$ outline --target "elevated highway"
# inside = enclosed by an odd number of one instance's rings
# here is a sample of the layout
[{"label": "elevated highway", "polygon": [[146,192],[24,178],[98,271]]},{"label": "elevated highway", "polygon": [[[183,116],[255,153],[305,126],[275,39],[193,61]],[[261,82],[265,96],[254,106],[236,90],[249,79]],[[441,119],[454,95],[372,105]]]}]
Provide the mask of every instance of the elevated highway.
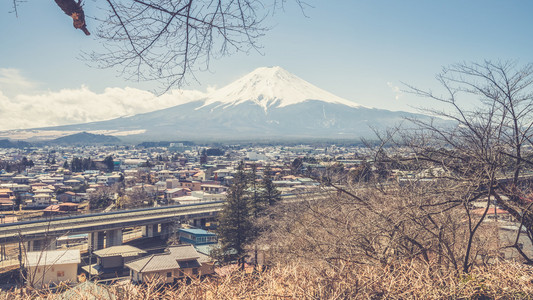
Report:
[{"label": "elevated highway", "polygon": [[[156,225],[161,224],[172,224],[178,220],[193,219],[206,219],[215,217],[218,212],[223,208],[224,201],[169,206],[159,207],[91,214],[57,218],[26,221],[12,223],[0,224],[0,244],[7,244],[47,239],[64,235],[69,235],[85,233],[112,232],[116,233],[120,230],[120,236],[117,241],[111,243],[118,244],[122,243],[122,229],[127,227]],[[148,231],[154,231],[153,227]],[[97,240],[104,238],[96,237]]]},{"label": "elevated highway", "polygon": [[[55,218],[23,221],[19,222],[0,224],[0,245],[11,244],[22,242],[28,251],[36,251],[46,248],[53,249],[55,241],[58,237],[66,235],[88,234],[89,247],[94,250],[122,244],[123,240],[123,229],[130,227],[142,227],[144,237],[161,236],[165,237],[173,232],[173,225],[177,222],[182,222],[186,220],[202,220],[213,219],[223,209],[224,201],[218,201],[193,204],[168,206],[98,213]],[[331,194],[326,191],[319,192],[314,191],[281,195],[283,202],[317,201],[329,198]]]}]

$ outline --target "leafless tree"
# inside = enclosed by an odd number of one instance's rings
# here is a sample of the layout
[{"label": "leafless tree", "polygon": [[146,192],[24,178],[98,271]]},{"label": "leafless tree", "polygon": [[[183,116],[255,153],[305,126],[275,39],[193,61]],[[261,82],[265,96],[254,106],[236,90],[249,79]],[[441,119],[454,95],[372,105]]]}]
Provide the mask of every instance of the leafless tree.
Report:
[{"label": "leafless tree", "polygon": [[[445,169],[454,181],[466,183],[475,189],[469,197],[464,199],[466,205],[484,195],[487,200],[485,213],[480,220],[473,222],[469,219],[470,236],[474,236],[488,210],[492,200],[507,211],[526,228],[529,236],[533,236],[533,216],[529,210],[531,200],[526,197],[531,191],[528,183],[531,179],[524,176],[532,164],[530,158],[531,150],[524,154],[524,149],[533,146],[531,138],[533,134],[533,64],[519,65],[515,62],[494,62],[486,61],[482,63],[462,63],[445,68],[436,78],[444,89],[443,95],[409,86],[409,91],[421,96],[441,103],[444,109],[423,109],[423,112],[454,121],[449,125],[423,120],[413,120],[420,130],[410,144],[418,159],[434,163]],[[527,262],[533,262],[515,243],[515,247]],[[465,269],[468,264],[465,260]]]},{"label": "leafless tree", "polygon": [[129,209],[136,208],[148,205],[154,201],[154,197],[150,195],[145,191],[141,189],[134,189],[127,192],[123,195],[118,198],[116,202],[116,207],[122,209],[126,208]]},{"label": "leafless tree", "polygon": [[[312,260],[311,264],[319,264],[336,269],[342,268],[347,264],[391,266],[410,260],[417,261],[436,271],[462,271],[466,260],[468,272],[474,258],[487,258],[497,256],[496,243],[488,237],[494,236],[491,227],[481,225],[479,215],[467,216],[470,209],[465,203],[467,195],[475,192],[475,188],[469,188],[467,184],[460,186],[454,181],[419,178],[400,183],[393,178],[381,178],[375,172],[373,180],[357,181],[353,179],[328,181],[328,185],[335,188],[319,199],[303,199],[289,203],[281,203],[264,222],[269,229],[263,239],[261,247],[270,249],[275,260],[286,259]],[[480,224],[475,231],[471,229],[469,220]],[[379,185],[371,181],[379,181]]]},{"label": "leafless tree", "polygon": [[104,209],[114,204],[116,191],[116,187],[102,187],[97,190],[89,193],[89,209],[92,210]]},{"label": "leafless tree", "polygon": [[[210,60],[237,52],[259,51],[261,47],[257,41],[269,29],[264,21],[270,14],[284,7],[287,0],[158,0],[151,1],[137,0],[108,0],[100,2],[98,7],[90,5],[85,8],[80,0],[55,0],[58,6],[73,19],[74,27],[83,30],[88,36],[90,24],[86,24],[85,17],[98,26],[96,36],[103,41],[103,51],[87,51],[84,56],[92,65],[103,68],[119,68],[127,79],[139,81],[156,81],[160,83],[162,92],[184,83],[186,76],[194,76],[195,71],[208,69]],[[13,0],[13,11],[18,14],[17,8],[22,0]],[[308,5],[302,0],[292,0],[303,9]]]},{"label": "leafless tree", "polygon": [[[313,199],[290,203],[266,221],[273,224],[263,246],[272,249],[275,258],[294,257],[319,261],[331,267],[340,268],[345,264],[365,264],[394,265],[395,261],[415,260],[424,263],[432,269],[468,272],[477,264],[500,259],[502,247],[499,237],[499,223],[486,221],[490,210],[500,207],[508,211],[527,232],[528,238],[533,236],[531,227],[533,216],[527,173],[531,168],[531,138],[533,121],[531,114],[533,69],[531,65],[520,67],[512,62],[459,64],[446,68],[436,77],[445,89],[442,95],[408,86],[410,92],[440,102],[442,109],[425,109],[424,113],[439,117],[414,119],[403,128],[390,130],[378,135],[378,143],[367,144],[373,149],[370,166],[360,168],[359,172],[344,172],[337,167],[314,176],[335,191],[320,201]],[[520,229],[513,244],[506,246],[514,247],[527,262],[532,262],[526,253],[519,248]],[[277,242],[268,245],[268,240]]]}]

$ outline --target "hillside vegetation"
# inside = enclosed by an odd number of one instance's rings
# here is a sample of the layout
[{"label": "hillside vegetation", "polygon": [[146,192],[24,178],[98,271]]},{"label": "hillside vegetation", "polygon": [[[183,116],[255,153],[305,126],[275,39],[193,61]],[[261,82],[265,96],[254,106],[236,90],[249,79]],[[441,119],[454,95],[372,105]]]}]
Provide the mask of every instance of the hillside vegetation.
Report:
[{"label": "hillside vegetation", "polygon": [[296,264],[276,266],[262,273],[250,274],[238,271],[226,277],[195,280],[190,284],[183,284],[178,286],[136,285],[129,284],[104,286],[100,289],[94,288],[78,291],[74,289],[68,291],[64,294],[49,292],[22,291],[18,290],[0,295],[0,299],[34,299],[38,298],[55,299],[106,299],[110,297],[116,299],[296,299],[441,299],[445,298],[460,299],[533,299],[533,272],[529,266],[507,262],[484,267],[476,267],[467,275],[461,274],[434,272],[427,267],[406,263],[385,268],[376,266],[357,266],[346,265],[341,271],[329,272],[311,267],[303,267]]}]

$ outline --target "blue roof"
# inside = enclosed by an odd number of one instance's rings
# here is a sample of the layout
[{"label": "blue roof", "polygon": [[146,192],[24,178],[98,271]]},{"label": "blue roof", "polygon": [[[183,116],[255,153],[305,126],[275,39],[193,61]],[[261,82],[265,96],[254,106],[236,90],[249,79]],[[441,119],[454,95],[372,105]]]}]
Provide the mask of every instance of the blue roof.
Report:
[{"label": "blue roof", "polygon": [[195,235],[216,235],[215,233],[209,232],[203,229],[192,228],[188,229],[186,228],[182,228],[178,230],[184,232],[189,233]]}]

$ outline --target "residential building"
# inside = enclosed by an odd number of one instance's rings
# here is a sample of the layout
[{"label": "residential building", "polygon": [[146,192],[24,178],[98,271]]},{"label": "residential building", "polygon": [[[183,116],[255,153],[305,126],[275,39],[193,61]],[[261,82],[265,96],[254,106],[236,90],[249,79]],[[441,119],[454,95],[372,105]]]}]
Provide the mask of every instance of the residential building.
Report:
[{"label": "residential building", "polygon": [[78,265],[81,261],[80,254],[80,250],[61,250],[47,251],[27,252],[26,254],[27,280],[27,284],[35,288],[49,287],[51,285],[56,285],[62,282],[69,282],[73,283],[77,281],[77,273]]},{"label": "residential building", "polygon": [[25,205],[29,208],[44,208],[52,204],[52,197],[50,194],[40,193],[42,194],[37,194],[33,195],[32,200],[26,200]]},{"label": "residential building", "polygon": [[69,214],[76,213],[78,209],[78,204],[72,203],[60,203],[62,204],[51,205],[45,208],[43,211],[44,216],[58,215],[65,214]]},{"label": "residential building", "polygon": [[226,192],[228,189],[228,187],[222,185],[212,184],[202,184],[201,187],[201,191],[207,192],[213,194],[217,194]]},{"label": "residential building", "polygon": [[170,189],[165,191],[165,198],[169,201],[173,198],[175,198],[185,196],[189,193],[190,193],[190,191],[189,189],[181,188],[173,188],[175,189]]},{"label": "residential building", "polygon": [[8,210],[12,209],[15,204],[15,197],[14,192],[10,189],[0,189],[0,210]]},{"label": "residential building", "polygon": [[198,181],[180,181],[180,187],[187,188],[191,190],[192,191],[200,191],[203,183]]},{"label": "residential building", "polygon": [[125,267],[125,264],[139,258],[147,253],[146,251],[140,249],[130,245],[121,245],[119,246],[114,246],[94,251],[93,253],[97,258],[97,262],[96,264],[84,266],[83,269],[88,272],[92,276],[99,276],[100,278],[108,276],[113,276],[122,275]]},{"label": "residential building", "polygon": [[203,229],[193,228],[181,228],[178,232],[180,242],[195,245],[213,244],[218,242],[218,238],[216,234]]},{"label": "residential building", "polygon": [[160,280],[163,283],[173,283],[179,279],[183,278],[207,275],[214,273],[214,262],[207,256],[198,252],[192,245],[175,245],[169,247],[164,253],[154,254],[126,263],[126,267],[130,268],[130,277],[133,283],[144,283],[156,280]]}]

